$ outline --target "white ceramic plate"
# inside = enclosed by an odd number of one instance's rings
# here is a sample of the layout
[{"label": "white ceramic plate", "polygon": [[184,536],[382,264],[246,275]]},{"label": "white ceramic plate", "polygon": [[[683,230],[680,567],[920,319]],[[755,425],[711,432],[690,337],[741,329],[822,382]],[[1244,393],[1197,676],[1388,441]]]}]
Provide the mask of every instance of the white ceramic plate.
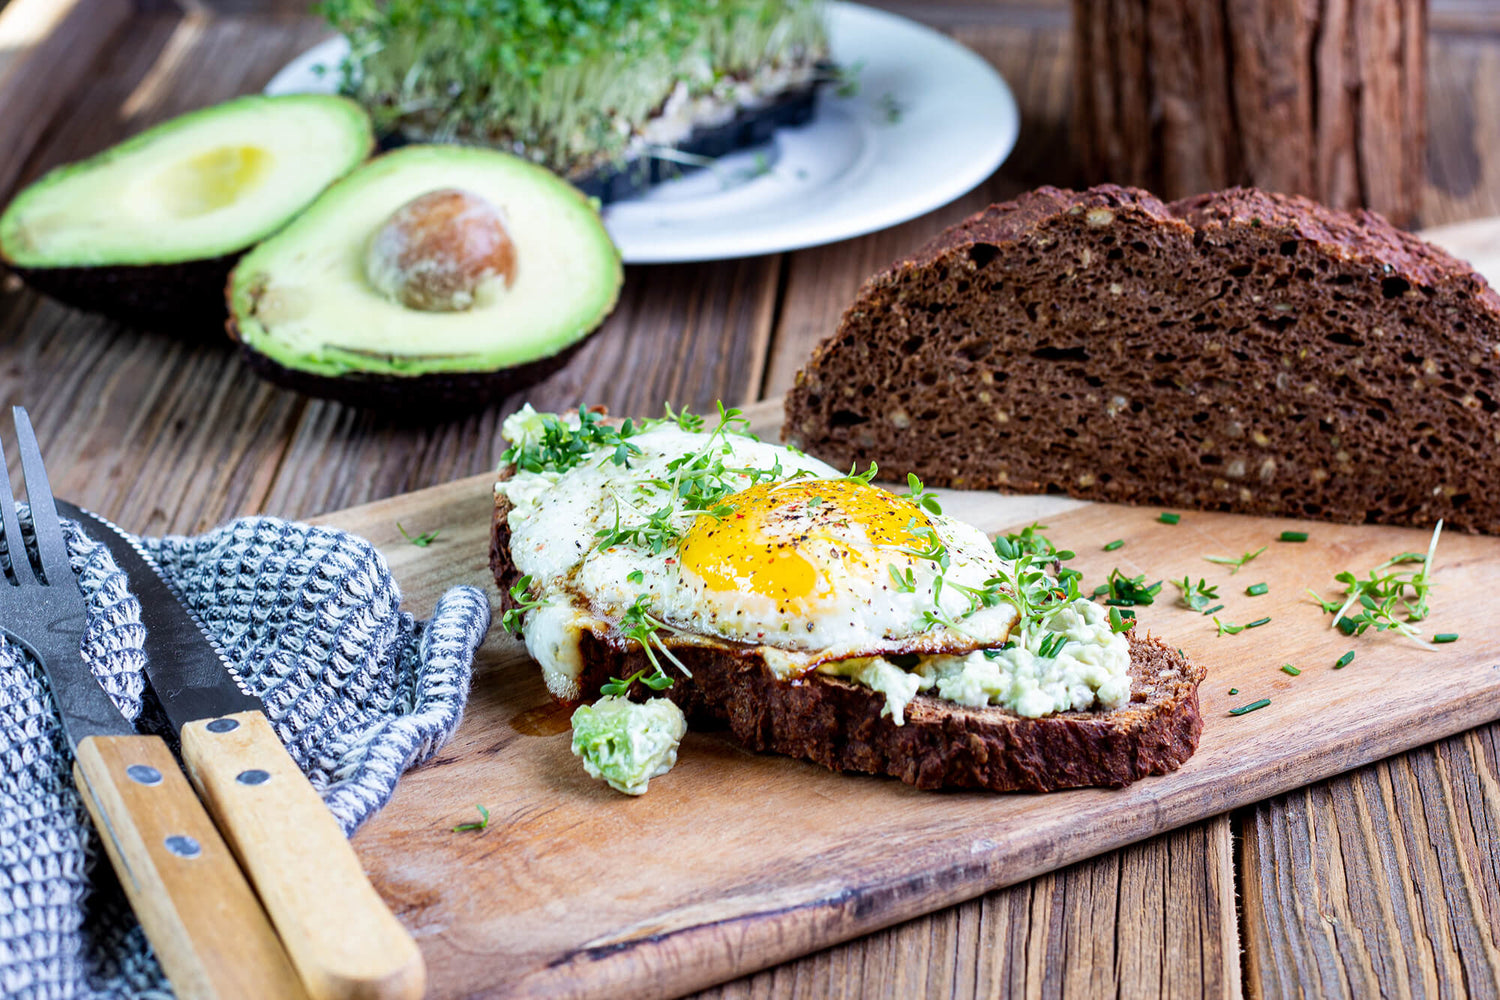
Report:
[{"label": "white ceramic plate", "polygon": [[[988,63],[948,37],[904,18],[852,3],[835,2],[827,5],[831,53],[839,66],[857,67],[858,93],[840,98],[831,87],[822,90],[814,120],[802,127],[780,129],[770,144],[724,157],[714,167],[654,187],[641,198],[611,204],[604,210],[604,222],[627,263],[662,263],[742,257],[823,244],[895,225],[948,203],[985,180],[1014,148],[1020,120],[1011,91]],[[348,43],[337,36],[309,50],[281,70],[265,88],[265,93],[334,92]]]}]

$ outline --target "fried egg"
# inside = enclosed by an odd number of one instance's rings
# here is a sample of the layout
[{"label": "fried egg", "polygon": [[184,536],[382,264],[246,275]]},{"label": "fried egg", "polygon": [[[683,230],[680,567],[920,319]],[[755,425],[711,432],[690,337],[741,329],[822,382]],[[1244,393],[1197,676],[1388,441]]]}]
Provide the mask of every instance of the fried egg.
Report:
[{"label": "fried egg", "polygon": [[[1010,602],[977,600],[1006,567],[983,533],[909,497],[887,491],[793,450],[727,431],[695,432],[666,420],[628,437],[628,446],[603,446],[569,467],[521,471],[496,486],[510,502],[511,553],[517,569],[530,580],[523,634],[553,694],[570,699],[581,697],[579,644],[585,630],[624,648],[631,644],[625,623],[647,617],[668,646],[701,645],[754,649],[780,676],[791,677],[822,665],[857,658],[916,653],[958,655],[1004,645],[1019,616]],[[540,433],[525,409],[506,424],[506,439],[523,445]]]}]

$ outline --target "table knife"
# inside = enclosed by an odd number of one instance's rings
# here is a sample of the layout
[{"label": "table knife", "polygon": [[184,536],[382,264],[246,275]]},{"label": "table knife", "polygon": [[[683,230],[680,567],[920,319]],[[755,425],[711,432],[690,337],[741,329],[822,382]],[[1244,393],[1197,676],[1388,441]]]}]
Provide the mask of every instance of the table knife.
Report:
[{"label": "table knife", "polygon": [[[19,406],[12,409],[33,528],[34,558],[26,551],[4,451],[0,446],[0,520],[10,572],[0,572],[0,633],[26,649],[43,671],[73,758],[73,780],[123,889],[172,986],[180,997],[208,1000],[246,1000],[268,996],[304,997],[300,981],[252,888],[162,738],[136,733],[85,661],[81,652],[89,617],[85,596],[73,571],[42,458],[28,414]],[[28,893],[27,878],[15,883],[5,877],[6,892]],[[7,920],[7,935],[27,933]],[[0,972],[0,991],[11,978]]]},{"label": "table knife", "polygon": [[334,817],[274,733],[260,700],[242,689],[221,650],[137,542],[111,522],[60,500],[57,508],[108,549],[141,604],[147,676],[181,742],[181,754],[189,775],[258,893],[309,995],[319,1000],[420,997],[425,987],[425,965],[415,942],[378,896]]}]

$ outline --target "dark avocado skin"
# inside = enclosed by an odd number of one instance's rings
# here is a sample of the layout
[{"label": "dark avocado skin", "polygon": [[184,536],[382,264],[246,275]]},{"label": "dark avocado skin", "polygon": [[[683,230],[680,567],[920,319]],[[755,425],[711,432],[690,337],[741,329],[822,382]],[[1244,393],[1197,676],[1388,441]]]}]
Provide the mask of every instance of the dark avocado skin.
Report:
[{"label": "dark avocado skin", "polygon": [[[378,411],[385,417],[399,423],[426,423],[436,416],[455,416],[482,410],[520,389],[541,381],[565,365],[593,333],[558,353],[512,368],[491,371],[439,372],[410,376],[394,376],[351,373],[339,376],[325,376],[288,368],[240,342],[241,358],[247,366],[268,381],[303,394],[331,400],[356,408]],[[226,327],[232,340],[239,341],[232,319]]]},{"label": "dark avocado skin", "polygon": [[224,289],[229,273],[248,247],[222,256],[171,264],[80,267],[25,268],[0,260],[30,287],[74,308],[101,314],[139,328],[178,334],[186,339],[213,341],[220,339],[227,314]]}]

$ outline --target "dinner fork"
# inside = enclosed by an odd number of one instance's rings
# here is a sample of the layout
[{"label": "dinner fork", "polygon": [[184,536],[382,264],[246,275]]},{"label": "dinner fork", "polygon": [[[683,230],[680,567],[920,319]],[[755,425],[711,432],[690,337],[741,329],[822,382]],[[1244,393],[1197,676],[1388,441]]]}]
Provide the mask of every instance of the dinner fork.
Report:
[{"label": "dinner fork", "polygon": [[9,572],[0,579],[0,629],[43,665],[74,759],[73,778],[132,907],[179,997],[301,997],[305,995],[284,950],[260,904],[168,747],[159,737],[137,734],[82,659],[81,644],[87,620],[86,603],[70,562],[67,545],[30,420],[23,407],[12,408],[38,559],[34,565],[28,553],[3,451],[0,446],[0,525]]}]

